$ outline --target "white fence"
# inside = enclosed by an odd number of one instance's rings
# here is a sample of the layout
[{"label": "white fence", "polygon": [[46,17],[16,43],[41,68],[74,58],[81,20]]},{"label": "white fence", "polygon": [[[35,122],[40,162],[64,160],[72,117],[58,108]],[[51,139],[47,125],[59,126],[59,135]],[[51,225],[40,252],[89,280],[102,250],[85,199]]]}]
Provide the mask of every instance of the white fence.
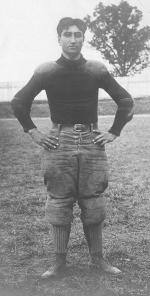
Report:
[{"label": "white fence", "polygon": [[[133,97],[150,96],[150,79],[148,76],[147,79],[142,79],[139,77],[117,77],[116,80],[130,93]],[[0,82],[0,101],[10,101],[18,90],[22,87],[23,87],[25,83],[23,82]],[[100,89],[99,92],[99,99],[104,98],[109,98],[109,96],[104,90]],[[37,97],[38,100],[44,100],[46,99],[46,95],[44,91],[42,91]]]},{"label": "white fence", "polygon": [[[126,89],[134,98],[139,97],[150,96],[150,77],[147,77],[147,79],[140,78],[134,77],[117,77],[116,79],[120,85]],[[107,93],[101,89],[99,91],[99,98],[107,98],[109,97]]]}]

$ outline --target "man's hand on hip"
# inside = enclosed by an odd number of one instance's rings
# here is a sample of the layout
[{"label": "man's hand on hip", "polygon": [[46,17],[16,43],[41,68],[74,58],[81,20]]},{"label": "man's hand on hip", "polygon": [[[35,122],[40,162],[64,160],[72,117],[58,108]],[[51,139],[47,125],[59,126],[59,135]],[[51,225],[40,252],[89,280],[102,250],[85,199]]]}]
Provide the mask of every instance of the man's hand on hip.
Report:
[{"label": "man's hand on hip", "polygon": [[58,142],[58,138],[50,135],[50,136],[47,135],[40,132],[37,128],[34,128],[28,131],[28,132],[32,138],[35,143],[39,145],[48,150],[55,149],[56,149],[59,144]]},{"label": "man's hand on hip", "polygon": [[94,144],[99,144],[104,145],[113,141],[117,138],[117,136],[109,132],[104,132],[106,133],[102,133],[95,137],[94,141],[93,139]]}]

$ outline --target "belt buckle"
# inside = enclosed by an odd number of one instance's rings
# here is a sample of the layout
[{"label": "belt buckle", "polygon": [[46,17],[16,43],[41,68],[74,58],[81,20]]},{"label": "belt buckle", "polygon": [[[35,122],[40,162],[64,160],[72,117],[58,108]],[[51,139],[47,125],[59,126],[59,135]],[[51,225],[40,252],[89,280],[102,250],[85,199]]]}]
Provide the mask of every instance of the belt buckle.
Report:
[{"label": "belt buckle", "polygon": [[82,132],[84,129],[84,125],[82,124],[75,124],[74,126],[74,130],[78,132]]}]

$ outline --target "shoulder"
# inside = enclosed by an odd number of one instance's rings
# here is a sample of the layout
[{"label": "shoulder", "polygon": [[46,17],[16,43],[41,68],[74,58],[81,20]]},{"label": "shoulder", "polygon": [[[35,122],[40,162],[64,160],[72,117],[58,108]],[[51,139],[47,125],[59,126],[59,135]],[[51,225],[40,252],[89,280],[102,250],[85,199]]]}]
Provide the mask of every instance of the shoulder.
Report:
[{"label": "shoulder", "polygon": [[42,74],[40,75],[44,74],[49,73],[49,74],[54,72],[58,67],[57,63],[55,62],[46,62],[48,63],[44,63],[40,65],[35,69],[34,73],[37,74]]},{"label": "shoulder", "polygon": [[105,65],[101,62],[94,60],[87,60],[86,64],[85,65],[86,69],[92,73],[94,74],[92,75],[95,75],[99,77],[105,75],[108,71]]}]

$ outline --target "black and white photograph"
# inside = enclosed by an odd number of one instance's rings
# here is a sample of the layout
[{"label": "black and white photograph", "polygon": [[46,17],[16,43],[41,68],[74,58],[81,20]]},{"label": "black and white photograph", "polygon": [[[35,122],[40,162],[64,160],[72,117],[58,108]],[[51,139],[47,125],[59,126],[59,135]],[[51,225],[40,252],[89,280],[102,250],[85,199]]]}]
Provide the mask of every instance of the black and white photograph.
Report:
[{"label": "black and white photograph", "polygon": [[0,296],[150,296],[150,291],[150,2],[145,0],[10,0],[1,1],[0,18]]}]

